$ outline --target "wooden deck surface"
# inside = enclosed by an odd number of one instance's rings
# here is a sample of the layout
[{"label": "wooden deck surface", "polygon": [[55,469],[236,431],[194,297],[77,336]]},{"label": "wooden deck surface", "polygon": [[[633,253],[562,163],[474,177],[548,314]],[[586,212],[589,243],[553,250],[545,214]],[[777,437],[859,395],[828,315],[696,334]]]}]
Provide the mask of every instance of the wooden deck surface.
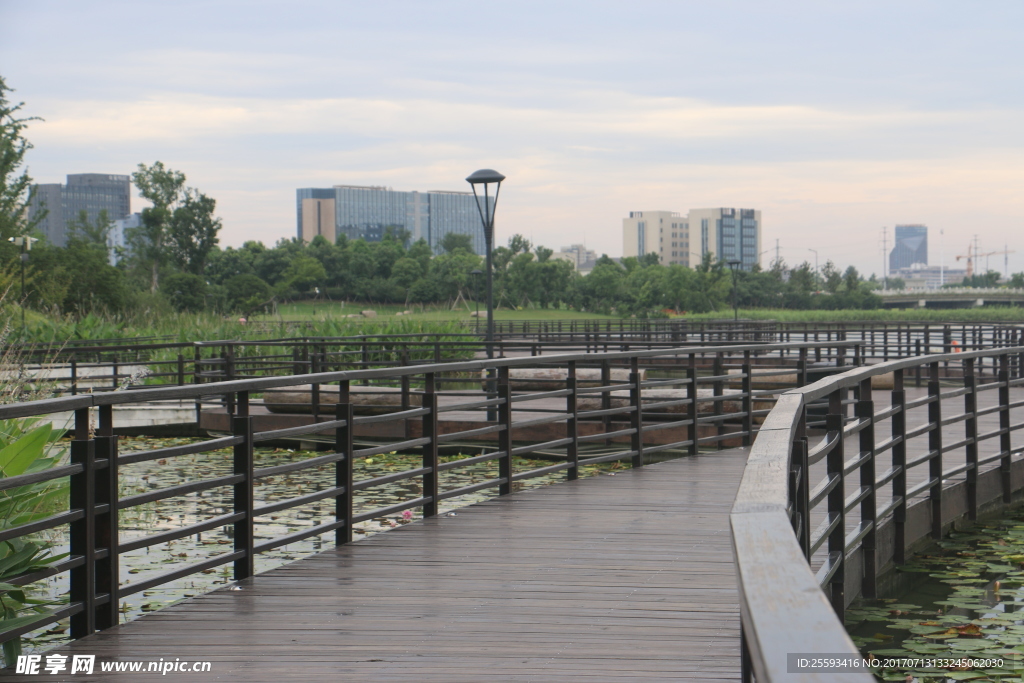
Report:
[{"label": "wooden deck surface", "polygon": [[[210,673],[168,674],[160,679],[201,681],[542,681],[737,680],[739,676],[739,616],[728,517],[747,454],[738,449],[650,465],[640,469],[544,487],[460,509],[456,514],[418,522],[272,570],[231,588],[204,595],[76,642],[56,653],[97,655],[96,672],[90,676],[44,676],[49,680],[146,681],[155,674],[99,673],[103,661],[212,661]],[[2,678],[26,679],[8,671]]]}]

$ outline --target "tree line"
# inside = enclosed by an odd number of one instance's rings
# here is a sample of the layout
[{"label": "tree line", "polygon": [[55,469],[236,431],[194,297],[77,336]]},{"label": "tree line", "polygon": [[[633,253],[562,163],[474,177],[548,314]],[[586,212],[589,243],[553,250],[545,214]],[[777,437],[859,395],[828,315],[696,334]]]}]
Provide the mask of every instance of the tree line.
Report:
[{"label": "tree line", "polygon": [[[127,230],[125,247],[112,248],[107,242],[112,222],[103,213],[92,223],[84,214],[69,222],[65,248],[42,242],[35,246],[26,265],[10,238],[32,234],[36,226],[28,218],[32,182],[23,162],[30,145],[23,133],[34,118],[21,115],[22,104],[8,100],[10,90],[0,76],[0,290],[39,310],[81,315],[93,311],[163,310],[232,312],[247,315],[271,309],[278,302],[316,298],[374,303],[448,304],[484,298],[484,258],[472,252],[470,236],[451,233],[442,241],[438,254],[423,240],[412,242],[401,225],[388,228],[378,243],[340,236],[334,244],[319,236],[307,244],[298,238],[282,239],[270,247],[254,240],[237,247],[220,247],[216,200],[188,184],[185,174],[160,163],[140,164],[131,179],[140,196],[152,204],[141,212],[141,226]],[[733,273],[709,254],[693,268],[659,264],[657,254],[615,260],[603,255],[589,273],[580,275],[568,261],[555,257],[552,250],[516,234],[493,252],[495,304],[507,307],[563,308],[620,315],[661,316],[674,312],[704,313],[731,307],[806,309],[874,309],[881,305],[874,276],[866,280],[851,266],[842,272],[830,261],[818,272],[807,262],[791,268],[777,260],[769,268]],[[986,273],[965,284],[988,287],[999,279],[996,273]],[[1024,275],[1017,274],[1011,284],[1024,284]],[[24,266],[26,287],[21,291],[21,270]]]}]

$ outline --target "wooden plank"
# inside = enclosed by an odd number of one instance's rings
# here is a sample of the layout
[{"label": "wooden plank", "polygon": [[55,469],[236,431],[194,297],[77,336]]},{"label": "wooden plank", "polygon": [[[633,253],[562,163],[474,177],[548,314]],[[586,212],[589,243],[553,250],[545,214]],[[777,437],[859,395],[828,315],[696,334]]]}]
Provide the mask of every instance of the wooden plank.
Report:
[{"label": "wooden plank", "polygon": [[[96,654],[99,661],[160,660],[212,661],[209,681],[335,680],[420,681],[542,680],[549,681],[738,680],[740,665],[739,613],[728,515],[746,460],[745,450],[726,450],[513,494],[408,525],[315,555],[157,612],[57,649],[60,654]],[[126,675],[96,671],[90,680],[124,681]],[[195,674],[171,673],[164,678],[198,680]]]}]

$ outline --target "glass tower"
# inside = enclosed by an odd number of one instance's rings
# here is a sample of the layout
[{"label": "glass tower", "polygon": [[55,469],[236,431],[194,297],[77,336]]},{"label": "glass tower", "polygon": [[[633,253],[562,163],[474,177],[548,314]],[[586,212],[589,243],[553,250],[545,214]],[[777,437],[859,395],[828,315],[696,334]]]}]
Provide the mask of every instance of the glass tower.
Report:
[{"label": "glass tower", "polygon": [[917,263],[928,265],[927,227],[923,225],[896,225],[895,230],[895,245],[889,255],[889,267],[890,271],[908,268]]},{"label": "glass tower", "polygon": [[124,219],[130,215],[130,176],[87,173],[67,175],[67,185],[55,184],[34,185],[35,194],[29,208],[29,219],[34,219],[45,210],[46,214],[37,227],[56,246],[67,246],[67,224],[77,219],[84,210],[90,223],[95,224],[101,211],[106,211],[109,221]]},{"label": "glass tower", "polygon": [[310,218],[302,213],[316,205],[309,200],[333,200],[335,236],[345,235],[350,239],[363,239],[367,241],[380,241],[388,228],[406,230],[413,241],[424,239],[436,253],[445,235],[451,232],[470,235],[474,252],[484,254],[485,242],[479,210],[471,192],[428,191],[396,191],[387,187],[339,185],[332,188],[303,188],[297,190],[297,236],[309,240],[309,230],[303,235],[303,224],[310,224]]}]

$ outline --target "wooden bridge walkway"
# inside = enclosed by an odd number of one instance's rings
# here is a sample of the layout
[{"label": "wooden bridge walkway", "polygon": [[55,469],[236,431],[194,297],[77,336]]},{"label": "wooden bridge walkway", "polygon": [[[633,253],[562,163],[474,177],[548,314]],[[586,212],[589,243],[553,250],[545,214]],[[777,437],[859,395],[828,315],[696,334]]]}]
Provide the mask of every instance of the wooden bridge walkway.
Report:
[{"label": "wooden bridge walkway", "polygon": [[740,625],[728,516],[747,456],[745,450],[733,449],[513,494],[409,525],[307,558],[191,600],[83,639],[54,653],[98,655],[93,681],[130,681],[132,674],[99,672],[102,661],[212,661],[210,673],[166,674],[167,679],[259,682],[337,680],[366,681],[541,681],[738,680],[740,669]]}]

